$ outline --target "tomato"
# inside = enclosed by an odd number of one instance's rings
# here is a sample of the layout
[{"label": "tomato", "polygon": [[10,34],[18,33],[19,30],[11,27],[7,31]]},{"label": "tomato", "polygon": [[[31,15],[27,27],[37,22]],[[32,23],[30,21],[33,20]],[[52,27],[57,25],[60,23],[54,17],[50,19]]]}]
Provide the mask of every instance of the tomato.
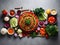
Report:
[{"label": "tomato", "polygon": [[45,33],[45,28],[40,28],[40,34],[43,36],[45,36],[46,32]]},{"label": "tomato", "polygon": [[10,10],[10,14],[12,17],[15,13],[15,11],[14,10]]},{"label": "tomato", "polygon": [[7,11],[4,9],[2,12],[2,14],[6,16],[7,15]]},{"label": "tomato", "polygon": [[51,24],[55,23],[56,20],[55,17],[52,16],[48,18],[48,22]]}]

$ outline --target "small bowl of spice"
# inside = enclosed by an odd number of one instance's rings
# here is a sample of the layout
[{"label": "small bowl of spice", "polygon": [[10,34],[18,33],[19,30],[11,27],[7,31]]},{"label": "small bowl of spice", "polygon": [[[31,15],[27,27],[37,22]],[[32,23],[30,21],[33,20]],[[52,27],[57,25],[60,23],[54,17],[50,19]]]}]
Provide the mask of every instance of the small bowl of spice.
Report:
[{"label": "small bowl of spice", "polygon": [[13,35],[14,33],[14,29],[12,28],[8,28],[8,33],[9,35]]},{"label": "small bowl of spice", "polygon": [[51,15],[57,15],[57,11],[54,9],[51,10]]}]

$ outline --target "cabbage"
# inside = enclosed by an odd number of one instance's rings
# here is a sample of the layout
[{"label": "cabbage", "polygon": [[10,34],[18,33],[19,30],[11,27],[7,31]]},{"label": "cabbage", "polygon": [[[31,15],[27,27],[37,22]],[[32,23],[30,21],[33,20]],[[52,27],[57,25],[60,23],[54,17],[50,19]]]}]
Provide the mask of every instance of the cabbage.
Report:
[{"label": "cabbage", "polygon": [[10,21],[10,26],[12,27],[16,27],[18,24],[18,19],[14,17],[14,19],[13,17]]}]

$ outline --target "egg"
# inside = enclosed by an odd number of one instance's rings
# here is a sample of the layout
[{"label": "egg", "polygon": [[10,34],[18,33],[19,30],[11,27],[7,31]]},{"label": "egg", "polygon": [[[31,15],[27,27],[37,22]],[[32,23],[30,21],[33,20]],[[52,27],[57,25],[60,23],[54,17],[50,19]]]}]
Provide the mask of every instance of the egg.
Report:
[{"label": "egg", "polygon": [[4,21],[9,21],[10,18],[7,16],[5,18],[4,16]]},{"label": "egg", "polygon": [[1,30],[1,34],[4,35],[8,32],[6,28],[2,28]]},{"label": "egg", "polygon": [[17,31],[18,34],[21,34],[22,32],[21,28],[20,30],[19,28]]}]

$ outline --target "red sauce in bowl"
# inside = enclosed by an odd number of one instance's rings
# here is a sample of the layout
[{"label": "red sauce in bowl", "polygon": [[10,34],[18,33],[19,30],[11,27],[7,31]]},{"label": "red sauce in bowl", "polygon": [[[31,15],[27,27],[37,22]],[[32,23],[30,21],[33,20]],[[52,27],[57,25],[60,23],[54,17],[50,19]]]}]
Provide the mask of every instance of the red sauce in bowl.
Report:
[{"label": "red sauce in bowl", "polygon": [[13,28],[9,28],[8,31],[9,36],[10,35],[14,34],[14,29]]}]

